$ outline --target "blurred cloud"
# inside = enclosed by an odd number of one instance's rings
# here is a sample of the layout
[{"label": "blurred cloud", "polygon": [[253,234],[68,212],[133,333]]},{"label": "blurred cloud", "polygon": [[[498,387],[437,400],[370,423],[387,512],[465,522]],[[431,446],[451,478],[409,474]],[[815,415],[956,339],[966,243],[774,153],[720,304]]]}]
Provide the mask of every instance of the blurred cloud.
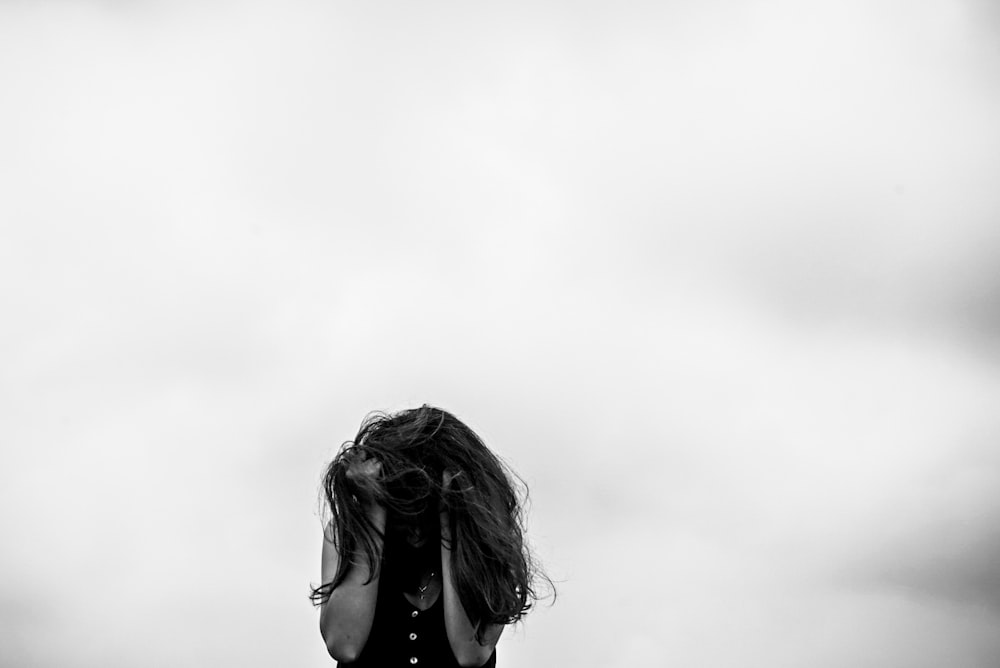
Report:
[{"label": "blurred cloud", "polygon": [[[316,492],[321,466],[369,410],[432,402],[456,411],[504,454],[533,487],[533,541],[560,584],[560,599],[504,638],[501,662],[520,665],[859,666],[994,666],[997,658],[998,570],[997,281],[1000,145],[997,55],[982,2],[773,2],[744,3],[509,3],[497,8],[451,3],[356,5],[312,3],[8,3],[0,6],[0,219],[2,456],[0,479],[1,566],[18,576],[0,587],[0,664],[41,666],[328,665],[304,594],[318,574]],[[579,637],[615,639],[592,647]]]}]

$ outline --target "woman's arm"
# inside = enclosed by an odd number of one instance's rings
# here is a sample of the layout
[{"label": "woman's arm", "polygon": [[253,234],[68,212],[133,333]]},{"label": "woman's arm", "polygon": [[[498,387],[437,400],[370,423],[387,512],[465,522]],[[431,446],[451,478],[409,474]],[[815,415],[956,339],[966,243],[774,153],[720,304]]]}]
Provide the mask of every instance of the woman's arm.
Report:
[{"label": "woman's arm", "polygon": [[[365,550],[359,548],[346,557],[352,560],[344,578],[320,607],[320,630],[330,655],[339,662],[349,663],[356,660],[366,645],[374,619],[379,585],[379,573],[372,575]],[[353,461],[346,472],[347,481],[358,493],[368,519],[376,531],[375,536],[376,561],[380,560],[383,547],[386,521],[386,508],[375,501],[374,495],[381,472],[381,463],[375,459]],[[324,533],[321,574],[323,583],[333,582],[338,572],[340,559],[346,556],[339,553],[333,539],[334,528],[330,525]]]},{"label": "woman's arm", "polygon": [[[338,661],[349,663],[355,661],[365,646],[371,629],[376,606],[379,578],[377,574],[366,585],[370,572],[364,553],[355,550],[351,566],[342,582],[331,593],[327,601],[321,605],[320,618],[320,630],[330,655]],[[340,556],[327,530],[324,534],[322,553],[322,582],[331,582],[337,573]],[[384,535],[386,511],[380,506],[374,506],[370,511],[370,518],[377,529]],[[379,538],[378,550],[383,547]]]},{"label": "woman's arm", "polygon": [[504,627],[497,624],[490,624],[483,631],[484,644],[480,644],[476,638],[479,627],[471,622],[462,604],[453,580],[452,563],[452,541],[450,531],[450,519],[447,511],[441,511],[441,535],[442,595],[444,599],[444,613],[447,636],[453,653],[459,664],[464,667],[479,667],[486,663],[492,654]]}]

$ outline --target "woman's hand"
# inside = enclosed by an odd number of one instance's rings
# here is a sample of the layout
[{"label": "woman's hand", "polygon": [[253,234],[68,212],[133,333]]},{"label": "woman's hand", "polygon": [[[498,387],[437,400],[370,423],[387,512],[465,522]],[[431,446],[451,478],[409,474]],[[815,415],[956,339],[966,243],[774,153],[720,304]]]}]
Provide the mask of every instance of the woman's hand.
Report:
[{"label": "woman's hand", "polygon": [[379,499],[382,494],[381,480],[382,470],[382,462],[374,457],[364,457],[359,455],[354,457],[349,461],[345,475],[347,484],[352,493],[363,507],[370,511],[381,506]]},{"label": "woman's hand", "polygon": [[442,475],[442,489],[446,492],[449,490],[453,481],[463,476],[462,470],[445,470]]},{"label": "woman's hand", "polygon": [[452,540],[451,519],[448,506],[443,499],[451,493],[451,488],[455,481],[463,476],[463,472],[456,470],[445,470],[442,474],[442,484],[441,482],[442,493],[439,500],[440,533],[443,547],[448,550],[452,550]]}]

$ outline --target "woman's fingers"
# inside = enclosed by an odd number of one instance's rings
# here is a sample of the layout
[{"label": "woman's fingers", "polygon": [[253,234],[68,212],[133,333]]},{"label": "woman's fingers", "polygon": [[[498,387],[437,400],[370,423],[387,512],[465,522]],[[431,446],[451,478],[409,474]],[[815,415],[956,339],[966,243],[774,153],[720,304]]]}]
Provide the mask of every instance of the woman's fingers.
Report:
[{"label": "woman's fingers", "polygon": [[454,480],[462,475],[462,472],[459,470],[444,470],[442,477],[442,489],[448,490]]},{"label": "woman's fingers", "polygon": [[360,480],[364,479],[377,480],[381,474],[382,464],[380,460],[372,456],[366,458],[360,455],[356,455],[349,460],[346,473],[347,477],[353,480]]},{"label": "woman's fingers", "polygon": [[363,505],[371,505],[378,502],[381,492],[381,484],[382,464],[380,460],[373,456],[365,457],[359,453],[351,452],[347,458],[345,475],[346,481],[353,493]]},{"label": "woman's fingers", "polygon": [[362,461],[357,467],[359,477],[367,478],[373,481],[380,479],[382,465],[381,461],[373,457],[371,457]]}]

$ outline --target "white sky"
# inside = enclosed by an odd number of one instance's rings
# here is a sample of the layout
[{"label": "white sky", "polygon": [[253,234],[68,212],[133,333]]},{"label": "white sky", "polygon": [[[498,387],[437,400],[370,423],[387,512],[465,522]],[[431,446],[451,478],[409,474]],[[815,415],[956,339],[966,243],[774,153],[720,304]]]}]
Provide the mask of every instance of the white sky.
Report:
[{"label": "white sky", "polygon": [[72,668],[329,666],[306,595],[320,574],[316,493],[322,466],[368,411],[434,403],[458,413],[504,455],[532,486],[532,537],[561,594],[502,640],[500,666],[993,668],[1000,659],[1000,225],[1000,14],[987,2],[862,1],[413,3],[113,2],[0,2],[0,514],[0,665]]}]

